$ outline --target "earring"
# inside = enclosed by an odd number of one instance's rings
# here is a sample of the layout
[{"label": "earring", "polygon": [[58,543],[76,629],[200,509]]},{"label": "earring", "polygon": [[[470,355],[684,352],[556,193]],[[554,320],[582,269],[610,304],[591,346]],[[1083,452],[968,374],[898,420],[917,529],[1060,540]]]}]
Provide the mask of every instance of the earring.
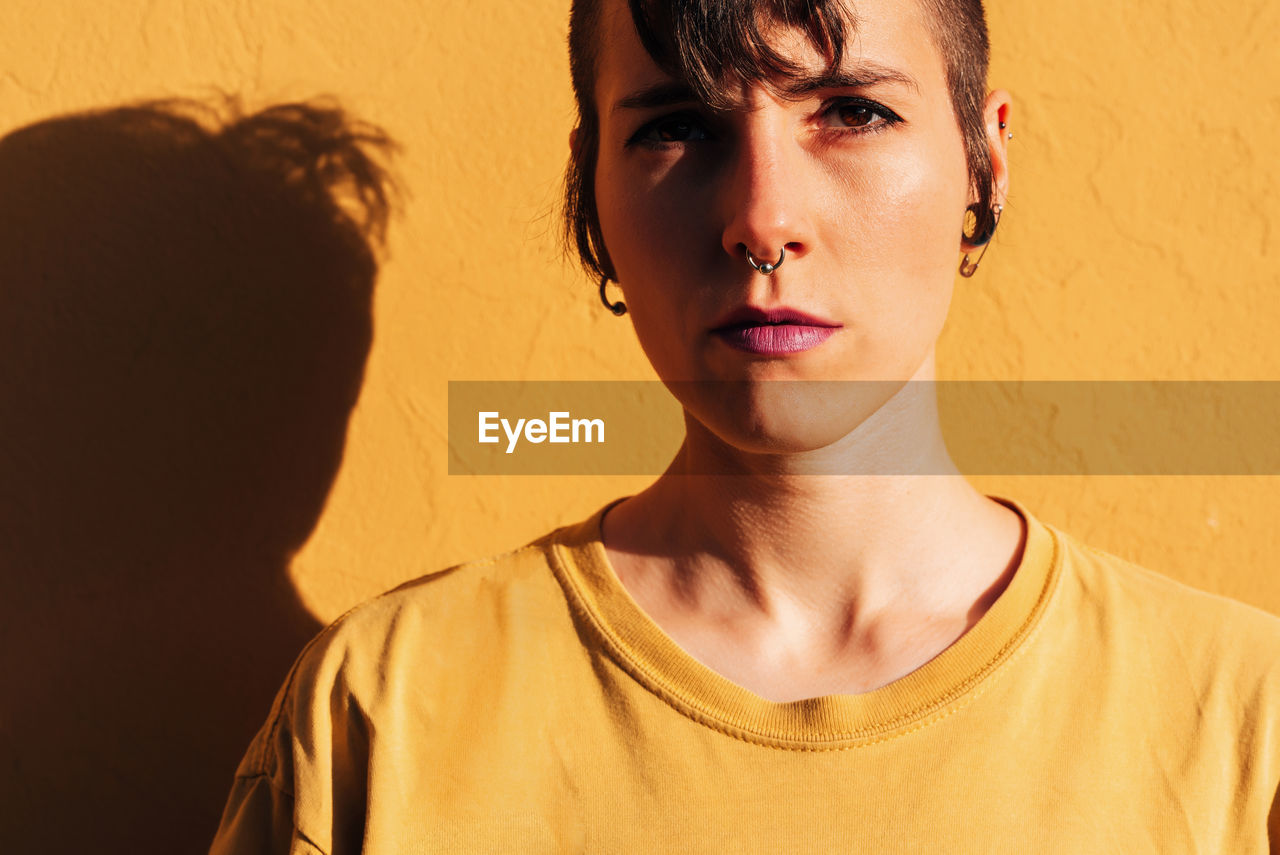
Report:
[{"label": "earring", "polygon": [[599,291],[601,302],[616,316],[620,316],[626,313],[627,309],[625,305],[622,301],[611,303],[606,296],[606,286],[609,281],[609,276],[602,276],[599,283]]},{"label": "earring", "polygon": [[[999,123],[999,127],[1002,131],[1007,128],[1007,124],[1002,121]],[[1011,141],[1013,138],[1013,133],[1008,131],[1007,138]]]},{"label": "earring", "polygon": [[969,255],[966,253],[960,265],[959,270],[960,275],[966,278],[970,278],[974,275],[988,248],[996,230],[1003,210],[1002,205],[997,203],[992,208],[992,219],[990,225],[981,237],[975,234],[972,244],[983,247],[976,260],[970,262]]}]

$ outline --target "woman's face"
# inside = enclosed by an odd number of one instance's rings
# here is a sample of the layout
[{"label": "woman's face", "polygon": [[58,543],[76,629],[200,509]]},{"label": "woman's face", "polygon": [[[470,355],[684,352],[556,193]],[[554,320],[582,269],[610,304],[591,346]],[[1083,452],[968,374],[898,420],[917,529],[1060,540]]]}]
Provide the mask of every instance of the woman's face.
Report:
[{"label": "woman's face", "polygon": [[[624,0],[606,0],[596,93],[601,125],[595,194],[604,241],[642,347],[662,380],[670,386],[693,420],[727,443],[749,451],[798,451],[824,447],[848,434],[890,397],[899,383],[931,372],[933,348],[947,313],[970,190],[963,142],[946,85],[944,65],[918,4],[884,0],[859,0],[839,76],[827,77],[825,60],[796,30],[774,29],[771,42],[813,76],[787,98],[763,86],[739,86],[743,109],[712,113],[658,67],[641,46]],[[747,265],[746,250],[762,261],[775,261],[785,246],[786,261],[769,277]],[[891,380],[875,385],[768,382],[770,381]],[[808,317],[778,324],[783,308]]]}]

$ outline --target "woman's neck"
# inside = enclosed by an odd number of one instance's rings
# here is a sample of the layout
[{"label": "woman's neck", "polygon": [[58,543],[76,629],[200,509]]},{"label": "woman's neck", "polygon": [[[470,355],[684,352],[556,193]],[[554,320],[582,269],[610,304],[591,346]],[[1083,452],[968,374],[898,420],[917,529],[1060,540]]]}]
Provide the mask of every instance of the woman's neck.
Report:
[{"label": "woman's neck", "polygon": [[846,438],[819,451],[792,455],[751,455],[732,449],[692,421],[685,444],[665,474],[643,492],[614,507],[605,518],[605,544],[622,582],[659,623],[688,621],[721,626],[796,652],[796,659],[837,658],[850,648],[875,648],[919,621],[962,622],[959,633],[984,613],[1013,575],[1022,525],[1015,513],[979,494],[957,471],[943,444],[931,387],[909,390],[910,398],[896,396]]}]

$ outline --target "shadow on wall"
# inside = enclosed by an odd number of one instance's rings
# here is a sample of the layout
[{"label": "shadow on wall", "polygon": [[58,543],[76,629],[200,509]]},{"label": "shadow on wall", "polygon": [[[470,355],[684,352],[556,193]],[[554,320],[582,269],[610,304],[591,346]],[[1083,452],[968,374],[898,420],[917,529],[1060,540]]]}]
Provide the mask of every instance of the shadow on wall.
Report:
[{"label": "shadow on wall", "polygon": [[0,852],[180,853],[207,850],[238,763],[296,654],[320,626],[301,604],[286,575],[291,557],[310,536],[335,478],[372,339],[371,302],[392,188],[380,160],[395,147],[383,133],[322,102],[281,106],[220,119],[217,110],[188,102],[166,101],[55,118],[0,138],[0,748]]}]

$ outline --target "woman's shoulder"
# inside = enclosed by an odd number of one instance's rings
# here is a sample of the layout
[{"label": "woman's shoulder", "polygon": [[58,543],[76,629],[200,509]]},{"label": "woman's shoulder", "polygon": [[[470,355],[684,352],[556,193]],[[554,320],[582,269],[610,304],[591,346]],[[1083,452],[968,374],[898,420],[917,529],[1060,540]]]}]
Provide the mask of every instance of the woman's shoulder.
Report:
[{"label": "woman's shoulder", "polygon": [[492,643],[496,637],[518,631],[522,621],[544,621],[563,611],[564,598],[548,565],[553,532],[518,548],[436,570],[405,582],[348,610],[319,633],[298,658],[301,664],[312,669],[331,659],[348,671],[361,662],[372,662],[385,671],[390,661],[407,656],[422,658],[423,650],[458,653],[483,641]]},{"label": "woman's shoulder", "polygon": [[528,645],[536,650],[554,647],[554,639],[567,634],[547,631],[571,623],[565,599],[549,567],[551,543],[559,529],[519,548],[427,573],[354,606],[322,629],[300,652],[278,692],[267,721],[241,772],[263,774],[275,766],[272,756],[290,752],[289,742],[305,732],[322,742],[333,729],[350,726],[345,718],[377,716],[408,685],[427,687],[436,695],[465,691],[488,666],[501,661],[505,652]]},{"label": "woman's shoulder", "polygon": [[1170,609],[1238,618],[1255,631],[1280,635],[1280,616],[1233,598],[1197,587],[1166,574],[1085,542],[1070,534],[1050,526],[1060,544],[1065,562],[1071,565],[1081,583],[1097,596],[1120,596],[1138,605],[1167,614]]},{"label": "woman's shoulder", "polygon": [[1263,681],[1272,684],[1280,705],[1280,616],[1233,598],[1199,588],[1099,548],[1051,526],[1061,556],[1063,598],[1077,622],[1092,635],[1129,642],[1132,651],[1155,657],[1176,658],[1190,670],[1218,680],[1230,673],[1248,682]]},{"label": "woman's shoulder", "polygon": [[353,607],[325,627],[301,651],[277,693],[268,716],[240,762],[220,833],[230,851],[242,840],[262,838],[267,825],[288,834],[291,827],[326,836],[334,817],[358,816],[373,742],[413,723],[443,723],[492,702],[495,685],[519,692],[575,643],[571,617],[549,564],[556,531],[517,549],[428,573]]}]

